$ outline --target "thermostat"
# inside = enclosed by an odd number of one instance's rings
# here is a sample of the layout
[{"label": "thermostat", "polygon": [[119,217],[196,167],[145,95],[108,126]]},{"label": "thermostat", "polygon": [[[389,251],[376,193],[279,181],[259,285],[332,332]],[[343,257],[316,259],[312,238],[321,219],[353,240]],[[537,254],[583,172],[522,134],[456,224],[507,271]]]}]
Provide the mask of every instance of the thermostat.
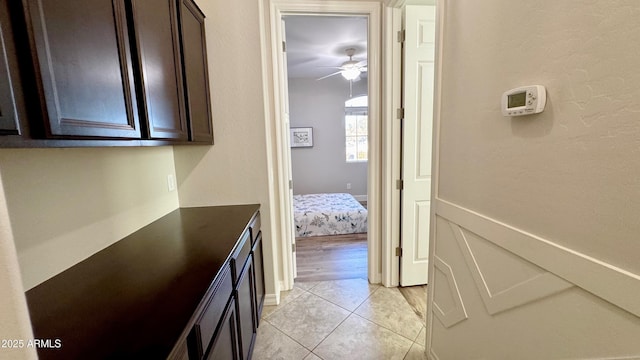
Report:
[{"label": "thermostat", "polygon": [[501,103],[501,107],[503,116],[519,116],[535,114],[543,111],[546,104],[546,90],[544,86],[540,85],[532,85],[512,89],[503,93]]}]

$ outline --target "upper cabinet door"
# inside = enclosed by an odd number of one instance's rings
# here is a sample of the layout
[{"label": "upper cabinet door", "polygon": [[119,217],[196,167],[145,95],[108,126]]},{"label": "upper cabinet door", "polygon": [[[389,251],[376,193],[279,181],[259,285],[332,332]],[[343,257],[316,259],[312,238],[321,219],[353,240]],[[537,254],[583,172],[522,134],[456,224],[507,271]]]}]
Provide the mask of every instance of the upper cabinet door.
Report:
[{"label": "upper cabinet door", "polygon": [[12,41],[12,36],[6,1],[2,0],[0,3],[0,135],[19,135],[18,116],[16,109],[15,97],[13,91],[13,87],[12,76],[7,55],[8,53],[14,55],[15,51],[6,45],[13,45],[6,41]]},{"label": "upper cabinet door", "polygon": [[175,0],[133,0],[132,9],[137,44],[141,78],[141,99],[139,103],[141,117],[146,118],[150,139],[169,139],[188,140],[188,134],[185,111],[183,83],[178,31],[178,23],[176,4]]},{"label": "upper cabinet door", "polygon": [[187,106],[190,129],[190,140],[213,143],[213,133],[208,75],[206,43],[204,23],[204,15],[191,0],[179,0],[181,4],[181,35],[184,66]]},{"label": "upper cabinet door", "polygon": [[45,127],[49,136],[67,136],[125,138],[140,138],[140,130],[135,97],[135,88],[124,0],[93,0],[89,1],[73,0],[27,0],[29,18],[33,31],[35,44],[34,59],[37,73],[43,82],[40,91],[46,105]]}]

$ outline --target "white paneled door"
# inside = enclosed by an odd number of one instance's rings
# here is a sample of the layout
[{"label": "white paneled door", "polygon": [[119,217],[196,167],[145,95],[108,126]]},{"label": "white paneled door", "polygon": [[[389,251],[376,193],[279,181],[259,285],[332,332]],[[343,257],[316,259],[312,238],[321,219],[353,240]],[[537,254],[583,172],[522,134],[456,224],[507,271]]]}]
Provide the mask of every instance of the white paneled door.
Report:
[{"label": "white paneled door", "polygon": [[400,263],[400,283],[403,287],[427,283],[429,243],[431,174],[434,83],[435,25],[435,6],[405,6],[405,34],[403,66],[404,70],[403,79],[404,117],[402,135],[402,148],[403,154],[402,175],[403,183],[402,198],[401,243],[402,251]]}]

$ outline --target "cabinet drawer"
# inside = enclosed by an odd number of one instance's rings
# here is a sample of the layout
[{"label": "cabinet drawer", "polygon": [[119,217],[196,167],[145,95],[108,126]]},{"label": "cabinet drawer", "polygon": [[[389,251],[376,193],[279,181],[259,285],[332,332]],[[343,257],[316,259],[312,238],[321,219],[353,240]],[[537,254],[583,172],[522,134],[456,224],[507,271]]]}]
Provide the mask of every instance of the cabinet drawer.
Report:
[{"label": "cabinet drawer", "polygon": [[234,284],[237,284],[241,272],[251,252],[251,248],[250,231],[245,231],[242,235],[240,240],[236,249],[233,253],[231,259],[231,265]]},{"label": "cabinet drawer", "polygon": [[225,308],[232,294],[233,286],[231,272],[227,266],[226,271],[210,299],[200,318],[196,322],[194,331],[195,330],[196,341],[200,343],[198,354],[203,354],[206,350],[224,313]]}]

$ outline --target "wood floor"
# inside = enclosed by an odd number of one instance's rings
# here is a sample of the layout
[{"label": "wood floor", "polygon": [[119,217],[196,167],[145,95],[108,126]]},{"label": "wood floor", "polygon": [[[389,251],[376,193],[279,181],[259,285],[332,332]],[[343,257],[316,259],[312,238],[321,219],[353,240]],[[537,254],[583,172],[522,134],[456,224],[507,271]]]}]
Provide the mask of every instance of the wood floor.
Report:
[{"label": "wood floor", "polygon": [[[367,279],[367,233],[355,234],[296,238],[296,249],[297,273],[296,282],[303,282],[337,280],[357,278]],[[427,285],[422,286],[398,287],[401,293],[416,314],[422,319],[426,319],[426,307]]]},{"label": "wood floor", "polygon": [[304,237],[296,238],[296,249],[297,273],[296,282],[334,280],[360,278],[367,279],[367,233],[326,236]]},{"label": "wood floor", "polygon": [[426,310],[427,289],[427,285],[417,285],[419,286],[402,287],[398,287],[398,288],[405,299],[409,304],[414,312],[422,319],[426,320],[427,308]]}]

